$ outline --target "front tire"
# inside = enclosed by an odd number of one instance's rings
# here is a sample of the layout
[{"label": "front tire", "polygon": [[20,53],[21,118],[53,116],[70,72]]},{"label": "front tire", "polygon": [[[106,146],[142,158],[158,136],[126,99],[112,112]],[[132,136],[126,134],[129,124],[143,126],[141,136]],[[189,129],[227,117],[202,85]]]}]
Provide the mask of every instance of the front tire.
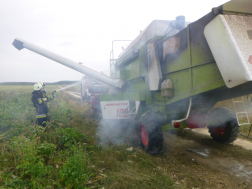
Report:
[{"label": "front tire", "polygon": [[163,135],[161,127],[158,123],[158,122],[151,120],[151,117],[147,118],[147,115],[142,118],[142,123],[140,129],[140,139],[142,148],[148,153],[152,155],[156,155],[161,153],[162,152],[163,144]]},{"label": "front tire", "polygon": [[218,108],[214,108],[214,109],[210,111],[207,117],[207,126],[209,130],[209,132],[211,136],[214,140],[219,142],[222,143],[227,144],[231,143],[235,140],[236,140],[240,130],[239,129],[239,128],[235,114],[228,109],[227,108],[219,107]]}]

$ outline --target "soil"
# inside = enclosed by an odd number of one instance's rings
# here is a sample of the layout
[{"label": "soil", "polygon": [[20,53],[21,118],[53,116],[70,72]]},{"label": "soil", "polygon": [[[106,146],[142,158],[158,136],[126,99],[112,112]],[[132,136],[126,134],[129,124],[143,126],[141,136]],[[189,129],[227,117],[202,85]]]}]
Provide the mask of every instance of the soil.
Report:
[{"label": "soil", "polygon": [[[239,139],[232,144],[226,145],[220,144],[217,142],[213,141],[208,132],[207,129],[201,129],[193,131],[186,129],[186,130],[175,133],[164,131],[164,136],[166,147],[164,155],[168,159],[175,159],[175,162],[179,162],[177,168],[177,175],[182,178],[191,174],[194,181],[186,186],[189,188],[195,185],[195,187],[203,188],[252,188],[252,142],[243,139]],[[195,178],[198,178],[198,183],[195,183]]]},{"label": "soil", "polygon": [[[238,138],[237,137],[237,141],[236,139],[232,144],[232,145],[236,145],[248,150],[252,150],[252,140],[250,141],[244,139]],[[193,129],[192,131],[196,132],[197,133],[203,134],[204,135],[208,135],[209,137],[209,133],[207,128],[200,128],[198,129]]]}]

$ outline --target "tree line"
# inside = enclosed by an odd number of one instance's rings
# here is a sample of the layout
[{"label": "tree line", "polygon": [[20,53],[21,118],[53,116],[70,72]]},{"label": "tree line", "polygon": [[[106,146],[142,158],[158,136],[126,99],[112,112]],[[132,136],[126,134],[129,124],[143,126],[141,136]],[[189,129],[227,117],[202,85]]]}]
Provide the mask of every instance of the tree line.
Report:
[{"label": "tree line", "polygon": [[[0,83],[0,85],[33,85],[37,82],[2,82],[4,83]],[[79,82],[77,81],[57,81],[59,82],[46,83],[46,85],[68,85],[72,84],[76,82]]]}]

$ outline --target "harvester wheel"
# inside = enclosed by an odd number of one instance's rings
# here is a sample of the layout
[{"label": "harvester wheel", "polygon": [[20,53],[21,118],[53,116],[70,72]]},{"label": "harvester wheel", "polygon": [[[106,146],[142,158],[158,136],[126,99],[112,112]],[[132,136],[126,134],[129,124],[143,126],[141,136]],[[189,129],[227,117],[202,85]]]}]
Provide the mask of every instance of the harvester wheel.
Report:
[{"label": "harvester wheel", "polygon": [[143,117],[142,122],[140,129],[140,137],[141,145],[146,152],[152,155],[156,155],[161,153],[162,152],[163,144],[163,135],[162,130],[158,123],[154,121],[149,120]]},{"label": "harvester wheel", "polygon": [[236,140],[240,130],[239,129],[239,128],[235,114],[228,109],[226,108],[221,107],[217,107],[217,108],[212,109],[209,113],[207,117],[207,125],[210,134],[213,139],[221,143],[222,143],[226,144],[231,143],[235,140]]}]

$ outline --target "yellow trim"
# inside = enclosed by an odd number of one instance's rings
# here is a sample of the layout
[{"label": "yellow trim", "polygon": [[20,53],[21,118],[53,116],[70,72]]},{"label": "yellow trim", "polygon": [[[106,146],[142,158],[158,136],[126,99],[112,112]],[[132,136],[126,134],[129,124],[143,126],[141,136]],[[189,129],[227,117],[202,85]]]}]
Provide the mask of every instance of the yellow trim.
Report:
[{"label": "yellow trim", "polygon": [[41,115],[36,115],[36,118],[43,118],[48,116],[45,114],[39,114]]}]

